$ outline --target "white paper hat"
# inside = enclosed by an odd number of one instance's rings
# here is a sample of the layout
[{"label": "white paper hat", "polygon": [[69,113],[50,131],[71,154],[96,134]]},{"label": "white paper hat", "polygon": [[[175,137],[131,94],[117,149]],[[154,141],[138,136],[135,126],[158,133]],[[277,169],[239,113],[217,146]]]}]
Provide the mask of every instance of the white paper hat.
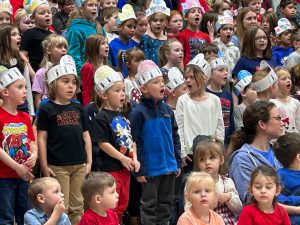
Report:
[{"label": "white paper hat", "polygon": [[142,86],[149,82],[151,80],[157,77],[162,76],[162,73],[159,68],[153,61],[149,60],[145,60],[141,62],[138,67],[136,77],[136,81],[139,86]]},{"label": "white paper hat", "polygon": [[218,31],[221,27],[221,26],[229,24],[231,25],[235,25],[233,23],[233,19],[232,12],[229,10],[225,10],[223,14],[224,15],[219,15],[216,23],[216,31]]},{"label": "white paper hat", "polygon": [[279,35],[287,30],[291,30],[293,29],[288,19],[284,18],[281,18],[280,20],[279,18],[278,25],[279,26],[275,27],[276,36],[280,36]]},{"label": "white paper hat", "polygon": [[175,89],[180,85],[184,83],[183,75],[177,67],[172,67],[168,72],[167,76],[168,76],[169,81],[166,85],[166,89],[170,92],[171,92]]},{"label": "white paper hat", "polygon": [[55,80],[65,75],[73,75],[77,76],[77,73],[74,59],[70,56],[69,55],[65,55],[60,59],[60,63],[58,65],[54,66],[48,70],[47,75],[48,80],[48,84],[52,83]]},{"label": "white paper hat", "polygon": [[239,92],[244,91],[244,88],[251,83],[252,78],[252,74],[249,72],[245,70],[241,70],[238,74],[238,82],[235,86],[235,87]]},{"label": "white paper hat", "polygon": [[210,63],[211,69],[215,69],[219,67],[220,66],[226,66],[227,68],[227,65],[224,59],[225,58],[219,57],[221,58],[216,58],[212,60],[211,61]]},{"label": "white paper hat", "polygon": [[165,1],[164,3],[164,0],[152,0],[150,4],[149,10],[148,8],[146,11],[146,15],[147,17],[155,13],[162,13],[168,16],[170,16],[170,10],[171,9],[167,8]]},{"label": "white paper hat", "polygon": [[23,75],[21,73],[17,67],[16,67],[9,69],[5,68],[7,67],[1,66],[0,67],[0,89],[6,88],[6,87],[14,82],[19,79],[25,79]]},{"label": "white paper hat", "polygon": [[187,0],[183,3],[181,3],[182,7],[182,13],[184,17],[188,11],[193,8],[200,8],[203,14],[204,12],[205,14],[205,11],[203,7],[201,6],[199,1],[197,0]]},{"label": "white paper hat", "polygon": [[46,4],[48,5],[48,1],[46,0],[24,0],[24,8],[26,12],[28,15],[32,15],[34,11],[39,5]]},{"label": "white paper hat", "polygon": [[0,0],[0,12],[7,12],[12,15],[12,5],[11,5],[9,0]]},{"label": "white paper hat", "polygon": [[131,5],[127,4],[125,4],[122,8],[122,12],[120,12],[119,11],[118,16],[116,20],[117,25],[119,25],[125,21],[131,19],[136,19],[136,16],[134,11]]},{"label": "white paper hat", "polygon": [[209,79],[211,75],[211,67],[209,63],[204,59],[204,55],[201,53],[200,53],[194,57],[188,64],[189,65],[195,65],[199,67],[206,77],[207,76]]},{"label": "white paper hat", "polygon": [[266,68],[270,68],[270,71],[268,75],[262,79],[251,84],[256,92],[261,92],[267,89],[275,83],[278,79],[277,75],[270,66],[269,66],[267,62],[263,60],[260,64],[260,70]]},{"label": "white paper hat", "polygon": [[119,74],[114,70],[110,67],[106,65],[99,67],[96,71],[94,75],[94,79],[96,91],[99,93],[102,93],[109,89],[112,85],[116,82],[122,81],[121,75]]}]

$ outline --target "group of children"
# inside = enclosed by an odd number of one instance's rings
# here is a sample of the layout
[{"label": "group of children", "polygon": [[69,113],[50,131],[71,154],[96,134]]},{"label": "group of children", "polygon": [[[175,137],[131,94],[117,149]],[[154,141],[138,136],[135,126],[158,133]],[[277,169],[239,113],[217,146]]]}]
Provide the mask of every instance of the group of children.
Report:
[{"label": "group of children", "polygon": [[[58,0],[58,10],[53,16],[48,0],[24,1],[24,9],[19,9],[13,16],[9,1],[0,2],[0,131],[0,191],[5,194],[0,196],[0,224],[81,224],[100,224],[115,225],[124,223],[150,225],[227,224],[298,224],[300,216],[298,194],[300,183],[298,176],[299,165],[300,119],[299,86],[300,38],[298,14],[295,9],[298,3],[292,0],[281,0],[279,7],[282,14],[280,20],[271,9],[263,12],[260,1],[252,0],[233,3],[226,1],[209,2],[193,0],[180,1],[180,11],[168,9],[164,0],[147,1],[146,5],[133,1],[118,8],[116,0]],[[243,137],[247,144],[251,144],[256,135],[271,134],[263,140],[276,136],[265,124],[271,119],[275,119],[286,134],[278,138],[274,145],[274,155],[256,151],[263,158],[276,164],[270,163],[271,167],[259,166],[249,173],[248,192],[251,199],[247,203],[231,170],[228,177],[227,160],[234,161],[235,139],[239,138],[240,130],[251,134]],[[244,110],[260,101],[267,101],[280,112],[275,116],[261,114],[258,121],[259,133],[245,122]],[[131,222],[125,221],[126,212],[131,216]],[[247,150],[250,157],[255,164],[252,152]],[[38,159],[40,169],[35,165]]]}]

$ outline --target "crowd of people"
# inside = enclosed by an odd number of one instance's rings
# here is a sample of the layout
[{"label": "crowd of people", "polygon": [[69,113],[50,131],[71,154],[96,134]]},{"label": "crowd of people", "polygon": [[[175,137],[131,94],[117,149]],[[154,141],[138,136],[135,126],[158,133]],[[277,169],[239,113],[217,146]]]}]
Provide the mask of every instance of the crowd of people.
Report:
[{"label": "crowd of people", "polygon": [[0,0],[0,224],[91,225],[206,225],[295,225],[300,224],[300,5],[299,0],[181,0],[48,0],[26,0],[20,5],[18,1]]}]

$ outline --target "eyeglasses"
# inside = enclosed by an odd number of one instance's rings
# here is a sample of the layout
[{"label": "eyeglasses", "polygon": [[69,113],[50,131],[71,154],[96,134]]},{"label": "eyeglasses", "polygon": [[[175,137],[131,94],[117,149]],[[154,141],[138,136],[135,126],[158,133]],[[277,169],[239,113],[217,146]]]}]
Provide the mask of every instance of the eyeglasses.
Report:
[{"label": "eyeglasses", "polygon": [[267,40],[267,36],[259,36],[255,37],[256,42],[257,41],[262,40]]},{"label": "eyeglasses", "polygon": [[270,117],[270,119],[274,119],[279,122],[283,119],[282,118],[281,116],[278,116],[274,117]]}]

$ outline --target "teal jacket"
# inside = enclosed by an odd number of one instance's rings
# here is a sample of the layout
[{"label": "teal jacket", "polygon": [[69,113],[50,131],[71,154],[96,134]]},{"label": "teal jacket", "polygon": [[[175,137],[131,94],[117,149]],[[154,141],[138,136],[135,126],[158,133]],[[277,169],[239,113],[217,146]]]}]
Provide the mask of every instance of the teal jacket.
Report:
[{"label": "teal jacket", "polygon": [[76,65],[76,69],[79,76],[81,77],[80,72],[81,68],[83,65],[85,61],[85,42],[88,37],[93,34],[97,34],[96,25],[96,24],[90,21],[81,19],[73,19],[70,24],[68,30],[67,36],[67,40],[69,45],[69,49],[68,54],[72,56],[74,59]]}]

